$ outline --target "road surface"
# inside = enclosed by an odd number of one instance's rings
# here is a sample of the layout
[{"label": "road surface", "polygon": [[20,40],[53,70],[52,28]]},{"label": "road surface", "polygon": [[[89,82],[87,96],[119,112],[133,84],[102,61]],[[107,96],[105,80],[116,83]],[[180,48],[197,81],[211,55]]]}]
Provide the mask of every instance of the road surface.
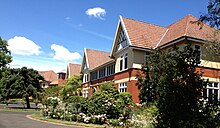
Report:
[{"label": "road surface", "polygon": [[0,110],[0,128],[81,128],[83,127],[75,126],[71,126],[63,125],[53,124],[45,122],[38,121],[30,119],[26,117],[28,115],[32,113],[28,112],[7,112],[2,110],[1,112]]}]

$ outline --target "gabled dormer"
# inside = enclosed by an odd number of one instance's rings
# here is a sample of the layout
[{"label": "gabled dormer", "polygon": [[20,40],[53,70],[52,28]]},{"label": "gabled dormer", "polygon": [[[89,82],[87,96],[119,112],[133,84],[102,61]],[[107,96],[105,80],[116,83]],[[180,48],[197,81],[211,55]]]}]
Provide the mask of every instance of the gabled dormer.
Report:
[{"label": "gabled dormer", "polygon": [[85,47],[84,49],[84,53],[83,57],[82,64],[80,71],[82,76],[82,80],[84,84],[85,83],[88,82],[89,78],[89,65],[87,53],[87,49]]},{"label": "gabled dormer", "polygon": [[110,55],[111,58],[114,58],[115,53],[116,53],[124,49],[130,45],[131,45],[131,41],[130,40],[125,26],[123,20],[122,16],[120,16],[118,24],[116,31],[116,32],[113,43],[112,48]]}]

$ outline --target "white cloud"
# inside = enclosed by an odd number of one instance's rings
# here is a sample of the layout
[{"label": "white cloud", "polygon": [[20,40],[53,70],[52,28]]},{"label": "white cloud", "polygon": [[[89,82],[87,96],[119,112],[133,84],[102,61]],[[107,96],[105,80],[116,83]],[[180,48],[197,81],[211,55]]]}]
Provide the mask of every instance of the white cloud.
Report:
[{"label": "white cloud", "polygon": [[69,17],[64,18],[67,20],[68,20],[72,19]]},{"label": "white cloud", "polygon": [[60,60],[71,61],[76,60],[81,58],[81,55],[77,52],[72,53],[67,49],[64,47],[60,45],[54,44],[51,45],[51,50],[54,50],[55,52],[54,56],[53,57],[54,60]]},{"label": "white cloud", "polygon": [[101,7],[97,7],[95,8],[91,8],[86,11],[86,14],[90,16],[95,16],[93,17],[103,20],[105,19],[103,18],[106,14],[106,13],[105,9],[99,8]]},{"label": "white cloud", "polygon": [[13,54],[24,55],[30,56],[31,55],[39,55],[41,53],[40,49],[41,47],[39,46],[31,40],[28,39],[24,37],[16,36],[15,37],[8,40],[8,48]]}]

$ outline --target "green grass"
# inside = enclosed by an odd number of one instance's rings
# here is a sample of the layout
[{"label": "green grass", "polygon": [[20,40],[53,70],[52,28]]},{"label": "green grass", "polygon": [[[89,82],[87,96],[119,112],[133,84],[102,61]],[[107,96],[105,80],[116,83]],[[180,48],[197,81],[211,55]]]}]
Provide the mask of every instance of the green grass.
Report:
[{"label": "green grass", "polygon": [[92,124],[88,124],[76,122],[64,121],[62,120],[52,119],[44,117],[39,113],[33,113],[35,114],[31,114],[31,117],[39,120],[46,121],[54,123],[59,123],[63,124],[70,125],[80,126],[88,128],[112,128],[112,127],[101,125]]},{"label": "green grass", "polygon": [[40,113],[40,109],[32,109],[18,108],[13,108],[1,107],[0,110],[1,111],[16,112],[29,112],[36,113]]}]

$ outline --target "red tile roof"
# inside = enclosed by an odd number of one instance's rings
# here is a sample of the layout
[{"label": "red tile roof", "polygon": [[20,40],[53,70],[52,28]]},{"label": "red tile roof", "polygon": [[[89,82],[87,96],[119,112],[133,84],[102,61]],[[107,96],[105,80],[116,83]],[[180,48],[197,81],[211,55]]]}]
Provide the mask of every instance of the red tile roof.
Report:
[{"label": "red tile roof", "polygon": [[44,77],[45,80],[50,82],[58,80],[57,74],[53,71],[51,70],[49,71],[39,71],[39,74]]},{"label": "red tile roof", "polygon": [[81,65],[79,64],[75,64],[69,63],[68,66],[68,70],[69,74],[67,75],[71,76],[76,75],[80,75],[80,71]]},{"label": "red tile roof", "polygon": [[[124,24],[129,36],[132,45],[134,46],[146,48],[153,48],[157,46],[161,46],[181,37],[185,36],[204,40],[210,40],[213,35],[214,31],[218,29],[213,28],[207,24],[205,22],[202,27],[198,25],[195,21],[199,21],[199,19],[189,14],[183,18],[167,27],[163,27],[143,22],[131,19],[125,18],[123,18],[123,20]],[[220,39],[220,33],[218,33],[217,38]]]},{"label": "red tile roof", "polygon": [[146,48],[154,48],[160,40],[164,34],[166,32],[167,28],[151,24],[144,22],[139,21],[127,18],[123,18],[123,21],[130,39],[131,42],[133,46],[141,47]]},{"label": "red tile roof", "polygon": [[[165,44],[171,41],[179,38],[183,36],[191,37],[204,40],[210,40],[210,39],[213,35],[213,33],[216,29],[212,27],[205,23],[204,22],[203,26],[197,24],[199,20],[199,19],[190,14],[188,15],[176,22],[168,26],[168,31],[163,39],[160,44],[160,46]],[[219,36],[220,38],[220,35]]]},{"label": "red tile roof", "polygon": [[88,59],[89,69],[92,69],[101,65],[111,60],[109,56],[111,54],[108,52],[100,51],[96,50],[86,49],[87,59]]}]

